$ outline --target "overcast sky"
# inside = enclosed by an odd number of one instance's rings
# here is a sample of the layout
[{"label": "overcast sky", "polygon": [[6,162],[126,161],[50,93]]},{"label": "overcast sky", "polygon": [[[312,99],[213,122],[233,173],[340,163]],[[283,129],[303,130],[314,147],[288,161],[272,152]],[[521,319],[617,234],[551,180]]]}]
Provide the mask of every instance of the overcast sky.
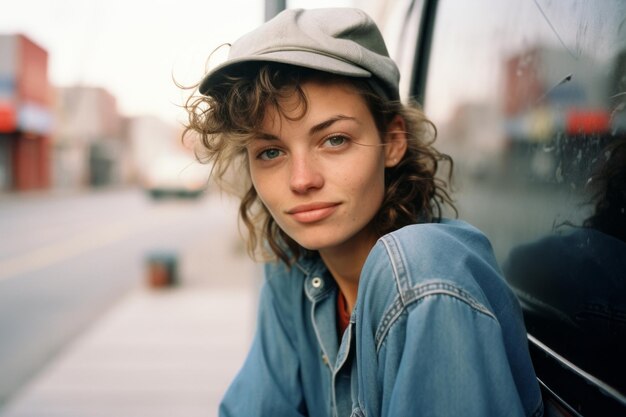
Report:
[{"label": "overcast sky", "polygon": [[[50,0],[4,0],[0,16],[0,33],[24,33],[49,52],[49,76],[53,85],[64,86],[79,84],[105,87],[117,97],[119,110],[128,115],[155,114],[173,123],[183,119],[183,114],[176,106],[185,101],[181,91],[174,86],[172,76],[184,83],[195,83],[202,75],[207,57],[219,44],[233,41],[263,21],[264,5],[263,0]],[[318,7],[322,5],[338,5],[351,3],[343,0],[295,0],[288,3],[290,7]]]},{"label": "overcast sky", "polygon": [[[56,86],[84,85],[105,87],[117,98],[120,111],[128,116],[148,114],[156,115],[171,123],[183,122],[186,114],[179,108],[187,94],[175,86],[172,77],[184,84],[190,85],[200,81],[211,52],[221,44],[231,42],[263,22],[265,0],[0,0],[0,33],[24,33],[49,52],[49,79]],[[319,7],[376,4],[383,0],[287,0],[288,7]],[[457,68],[443,66],[439,77],[445,85],[456,78],[463,84],[463,79],[455,76]],[[227,52],[227,48],[222,48],[209,65],[219,63]],[[433,97],[428,103],[431,114],[436,113],[439,107]],[[462,84],[460,88],[468,94],[473,93]]]}]

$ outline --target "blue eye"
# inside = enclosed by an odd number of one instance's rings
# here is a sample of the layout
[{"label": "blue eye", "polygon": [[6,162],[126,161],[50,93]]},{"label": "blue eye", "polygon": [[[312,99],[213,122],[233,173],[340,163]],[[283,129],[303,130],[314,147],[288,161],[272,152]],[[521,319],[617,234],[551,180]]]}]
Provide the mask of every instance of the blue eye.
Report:
[{"label": "blue eye", "polygon": [[258,154],[257,158],[261,159],[262,160],[271,160],[276,158],[280,156],[281,155],[281,151],[279,149],[271,148],[263,151]]},{"label": "blue eye", "polygon": [[332,136],[327,139],[326,139],[325,143],[327,144],[331,147],[337,147],[343,145],[347,141],[346,137],[337,135],[336,136]]}]

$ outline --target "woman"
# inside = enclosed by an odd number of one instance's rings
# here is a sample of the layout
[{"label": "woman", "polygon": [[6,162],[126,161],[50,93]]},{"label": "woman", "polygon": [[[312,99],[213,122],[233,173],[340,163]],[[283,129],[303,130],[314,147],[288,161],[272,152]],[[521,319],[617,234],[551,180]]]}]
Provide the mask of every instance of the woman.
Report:
[{"label": "woman", "polygon": [[351,9],[322,9],[318,10],[288,10],[231,45],[228,61],[208,73],[199,86],[200,96],[190,98],[188,132],[198,132],[218,179],[225,181],[231,171],[244,191],[239,213],[249,232],[249,249],[274,255],[266,264],[256,336],[246,362],[223,399],[220,409],[221,416],[410,416],[415,415],[526,416],[543,414],[540,394],[528,354],[523,324],[518,303],[502,280],[487,239],[464,222],[441,219],[441,205],[450,202],[443,182],[434,178],[440,161],[449,160],[429,146],[430,124],[418,110],[400,104],[398,90],[399,74],[375,25],[362,11]]}]

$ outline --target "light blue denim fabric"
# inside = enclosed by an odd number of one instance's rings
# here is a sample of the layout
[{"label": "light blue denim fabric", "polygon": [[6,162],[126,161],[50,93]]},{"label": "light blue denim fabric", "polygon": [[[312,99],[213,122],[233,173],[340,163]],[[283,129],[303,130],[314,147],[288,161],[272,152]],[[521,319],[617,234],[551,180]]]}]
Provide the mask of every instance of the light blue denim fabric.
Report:
[{"label": "light blue denim fabric", "polygon": [[266,265],[266,283],[262,289],[257,330],[248,358],[227,392],[220,407],[221,417],[374,416],[542,416],[543,410],[539,389],[528,353],[526,337],[519,304],[501,277],[488,240],[477,230],[463,222],[446,220],[441,223],[408,226],[381,238],[370,253],[362,271],[357,302],[348,328],[339,342],[336,329],[336,285],[320,259],[302,261],[290,269],[280,264]]}]

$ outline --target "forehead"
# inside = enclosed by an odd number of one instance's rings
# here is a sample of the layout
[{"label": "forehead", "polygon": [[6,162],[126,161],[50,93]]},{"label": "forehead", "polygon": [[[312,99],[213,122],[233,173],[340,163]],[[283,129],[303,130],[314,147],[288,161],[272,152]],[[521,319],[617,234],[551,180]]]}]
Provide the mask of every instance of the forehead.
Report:
[{"label": "forehead", "polygon": [[[366,118],[371,118],[371,113],[366,101],[362,94],[352,82],[335,77],[328,79],[321,79],[315,78],[304,81],[297,87],[293,87],[287,94],[277,98],[276,102],[267,105],[261,128],[265,130],[281,126],[286,122],[292,124],[300,122],[321,121],[325,118],[340,114],[361,119]],[[297,94],[299,88],[302,94]]]}]

